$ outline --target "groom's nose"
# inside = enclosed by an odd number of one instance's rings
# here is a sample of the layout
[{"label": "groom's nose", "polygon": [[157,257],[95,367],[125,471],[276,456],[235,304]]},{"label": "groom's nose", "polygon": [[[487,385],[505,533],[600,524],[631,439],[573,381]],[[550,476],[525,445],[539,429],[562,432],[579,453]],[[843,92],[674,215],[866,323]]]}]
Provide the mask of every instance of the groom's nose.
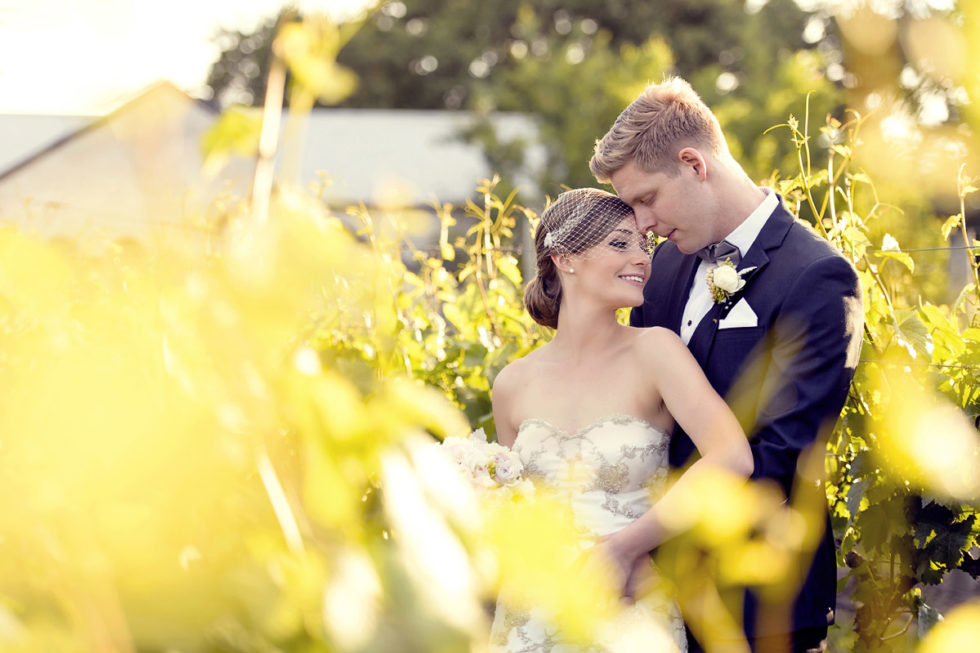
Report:
[{"label": "groom's nose", "polygon": [[658,224],[653,212],[645,208],[642,207],[638,208],[634,208],[634,213],[637,225],[641,233],[645,234],[651,231],[656,231],[657,224]]}]

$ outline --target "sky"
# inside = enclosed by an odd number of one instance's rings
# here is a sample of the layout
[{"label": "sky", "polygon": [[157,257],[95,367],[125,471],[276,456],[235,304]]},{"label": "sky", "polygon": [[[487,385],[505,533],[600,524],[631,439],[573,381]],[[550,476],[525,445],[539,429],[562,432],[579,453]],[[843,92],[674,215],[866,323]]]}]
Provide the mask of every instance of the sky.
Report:
[{"label": "sky", "polygon": [[251,30],[286,4],[298,4],[304,11],[319,10],[338,16],[356,11],[371,0],[303,0],[291,3],[286,0],[0,0],[0,113],[21,114],[104,115],[158,81],[168,80],[193,95],[204,85],[210,66],[221,53],[213,39],[220,28]]}]

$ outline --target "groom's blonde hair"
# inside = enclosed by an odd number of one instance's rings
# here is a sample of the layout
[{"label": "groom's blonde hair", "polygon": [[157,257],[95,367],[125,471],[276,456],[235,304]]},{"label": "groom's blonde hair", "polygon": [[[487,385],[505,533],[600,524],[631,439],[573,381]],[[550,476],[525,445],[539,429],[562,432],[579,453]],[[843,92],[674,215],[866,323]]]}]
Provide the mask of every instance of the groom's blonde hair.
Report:
[{"label": "groom's blonde hair", "polygon": [[673,76],[659,84],[651,84],[621,113],[607,133],[596,144],[594,154],[590,161],[590,169],[599,182],[608,183],[611,175],[633,160],[641,170],[648,172],[662,172],[673,175],[677,169],[677,153],[685,147],[705,148],[717,155],[727,154],[728,150],[719,121],[686,80]]}]

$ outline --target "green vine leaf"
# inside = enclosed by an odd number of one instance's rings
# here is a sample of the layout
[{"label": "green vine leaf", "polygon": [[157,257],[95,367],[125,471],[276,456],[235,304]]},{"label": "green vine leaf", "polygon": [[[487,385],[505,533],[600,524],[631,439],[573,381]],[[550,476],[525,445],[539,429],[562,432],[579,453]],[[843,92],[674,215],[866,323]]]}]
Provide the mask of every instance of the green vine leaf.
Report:
[{"label": "green vine leaf", "polygon": [[948,240],[951,232],[955,229],[959,228],[962,220],[962,214],[957,214],[953,215],[946,219],[941,227],[941,233],[944,240]]},{"label": "green vine leaf", "polygon": [[856,479],[851,485],[847,492],[846,507],[849,514],[849,522],[853,522],[855,517],[859,514],[863,504],[866,509],[868,503],[865,497],[865,493],[871,481],[870,477]]},{"label": "green vine leaf", "polygon": [[929,567],[922,570],[923,582],[941,583],[943,572],[958,567],[963,560],[974,524],[976,519],[976,515],[970,515],[965,520],[958,521],[953,513],[949,511],[949,516],[945,519],[938,519],[921,525],[920,531],[927,529],[931,530],[928,538],[921,547],[927,558]]},{"label": "green vine leaf", "polygon": [[928,353],[932,346],[932,339],[929,331],[924,323],[915,311],[907,310],[895,310],[895,317],[897,321],[894,335],[896,339],[908,352],[914,358],[923,357],[930,358]]},{"label": "green vine leaf", "polygon": [[867,251],[871,246],[871,242],[864,230],[858,227],[852,226],[844,230],[844,242],[853,253],[854,259],[860,259],[864,257]]},{"label": "green vine leaf", "polygon": [[915,267],[913,259],[908,253],[900,251],[884,250],[880,250],[874,254],[882,260],[890,259],[897,261],[907,268],[910,273],[913,273]]},{"label": "green vine leaf", "polygon": [[894,494],[885,501],[875,504],[870,504],[859,516],[859,527],[861,534],[861,544],[867,551],[882,553],[891,539],[908,530],[908,525],[905,513],[905,497],[898,494]]}]

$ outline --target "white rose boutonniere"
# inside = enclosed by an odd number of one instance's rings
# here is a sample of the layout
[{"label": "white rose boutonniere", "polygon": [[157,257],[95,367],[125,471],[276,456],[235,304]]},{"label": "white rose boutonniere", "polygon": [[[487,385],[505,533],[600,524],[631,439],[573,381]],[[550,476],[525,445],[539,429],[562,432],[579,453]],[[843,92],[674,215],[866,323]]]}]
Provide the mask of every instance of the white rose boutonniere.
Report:
[{"label": "white rose boutonniere", "polygon": [[738,270],[730,260],[726,259],[715,268],[708,270],[706,279],[713,301],[720,304],[725,302],[735,293],[742,289],[746,282],[743,276],[756,268],[754,267]]}]

